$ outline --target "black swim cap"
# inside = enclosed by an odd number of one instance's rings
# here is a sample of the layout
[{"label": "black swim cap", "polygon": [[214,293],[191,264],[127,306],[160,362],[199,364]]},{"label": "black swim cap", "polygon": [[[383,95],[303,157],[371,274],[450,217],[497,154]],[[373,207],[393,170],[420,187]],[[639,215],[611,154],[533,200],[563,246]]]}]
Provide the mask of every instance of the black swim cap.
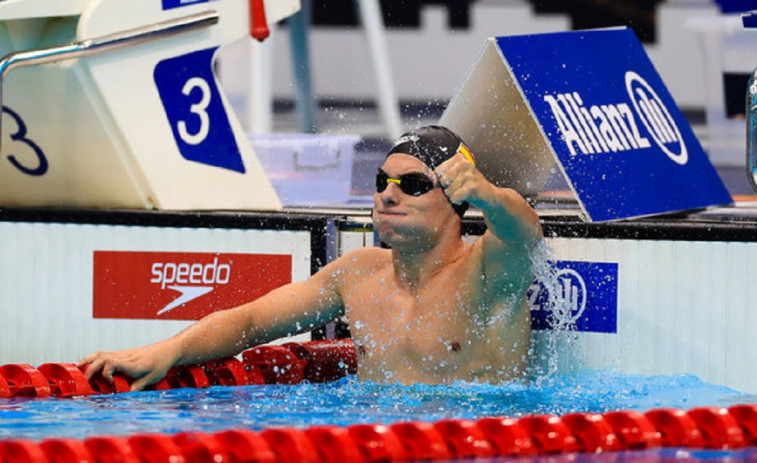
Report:
[{"label": "black swim cap", "polygon": [[[387,157],[396,153],[408,154],[419,159],[433,170],[441,164],[454,156],[459,152],[470,162],[475,165],[475,158],[460,137],[446,127],[432,125],[415,129],[400,136],[389,151]],[[466,201],[461,204],[452,204],[453,209],[462,218],[469,205]]]},{"label": "black swim cap", "polygon": [[475,164],[473,156],[460,137],[445,127],[432,125],[430,126],[422,127],[406,133],[399,137],[389,151],[387,157],[392,154],[399,153],[407,154],[416,157],[433,170],[460,151],[470,162]]}]

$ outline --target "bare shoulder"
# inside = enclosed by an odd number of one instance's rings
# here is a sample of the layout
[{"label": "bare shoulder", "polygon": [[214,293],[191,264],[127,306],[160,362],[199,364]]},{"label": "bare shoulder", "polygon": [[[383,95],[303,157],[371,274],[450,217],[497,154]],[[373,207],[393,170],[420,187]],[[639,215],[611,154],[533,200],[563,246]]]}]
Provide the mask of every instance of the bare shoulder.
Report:
[{"label": "bare shoulder", "polygon": [[307,280],[309,284],[323,291],[333,291],[341,296],[350,291],[368,275],[375,275],[378,271],[391,265],[391,254],[389,250],[379,248],[367,247],[349,252],[330,262]]},{"label": "bare shoulder", "polygon": [[391,263],[391,250],[375,247],[365,247],[354,250],[343,255],[334,262],[338,263],[340,268],[346,270],[352,270],[371,271],[385,266]]}]

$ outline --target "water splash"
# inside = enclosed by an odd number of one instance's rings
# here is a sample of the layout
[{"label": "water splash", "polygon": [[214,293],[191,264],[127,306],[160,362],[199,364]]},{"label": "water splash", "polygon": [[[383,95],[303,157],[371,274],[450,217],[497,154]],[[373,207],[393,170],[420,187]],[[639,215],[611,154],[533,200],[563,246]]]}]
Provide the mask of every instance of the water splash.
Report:
[{"label": "water splash", "polygon": [[563,289],[558,278],[557,269],[554,265],[554,251],[543,239],[533,249],[531,255],[532,269],[536,283],[532,287],[532,291],[543,291],[540,310],[546,311],[549,329],[540,333],[539,340],[532,343],[530,354],[530,378],[538,383],[548,381],[557,374],[580,370],[579,358],[575,354],[577,336],[574,319],[570,316],[571,308],[568,300],[562,295]]}]

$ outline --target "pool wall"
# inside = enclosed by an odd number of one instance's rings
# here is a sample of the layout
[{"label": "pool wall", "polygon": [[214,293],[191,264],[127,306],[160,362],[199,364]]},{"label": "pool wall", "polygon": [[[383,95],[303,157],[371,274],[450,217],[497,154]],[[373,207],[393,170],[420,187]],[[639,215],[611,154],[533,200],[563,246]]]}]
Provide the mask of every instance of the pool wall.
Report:
[{"label": "pool wall", "polygon": [[[233,302],[207,299],[224,290],[225,275],[211,285],[212,292],[160,316],[156,313],[183,293],[170,288],[181,283],[151,282],[158,277],[156,262],[184,262],[176,253],[188,253],[187,262],[197,261],[207,267],[217,256],[219,265],[229,260],[232,271],[230,284],[234,282],[236,264],[230,261],[237,255],[288,256],[291,263],[290,281],[306,279],[318,265],[326,260],[325,223],[324,219],[308,218],[288,220],[284,231],[281,218],[240,219],[234,214],[222,218],[217,214],[210,225],[194,214],[175,214],[169,222],[151,215],[129,215],[127,224],[114,220],[104,223],[77,223],[76,214],[68,212],[59,217],[44,213],[44,218],[27,212],[10,213],[6,208],[0,215],[13,214],[13,220],[0,220],[0,292],[3,296],[2,309],[3,321],[0,327],[0,363],[19,363],[72,362],[89,352],[126,348],[153,342],[174,334],[191,322],[179,319],[187,308],[214,305],[215,309],[231,307]],[[111,316],[107,312],[95,318],[97,285],[107,295],[118,287],[121,294],[102,304],[117,303],[121,306]],[[151,319],[135,313],[153,302],[159,302],[152,309]],[[96,269],[97,253],[105,253],[104,269]],[[126,273],[119,279],[110,279],[110,272]],[[98,222],[97,216],[89,215],[83,221]],[[121,260],[109,257],[119,252]],[[239,275],[245,285],[245,275]]]},{"label": "pool wall", "polygon": [[[557,333],[538,325],[534,331],[535,366],[543,370],[573,371],[582,368],[616,368],[628,373],[653,374],[694,374],[706,382],[726,385],[748,393],[757,390],[753,339],[757,338],[757,325],[752,307],[757,291],[749,277],[750,262],[757,260],[757,234],[751,225],[652,220],[610,224],[588,224],[545,217],[543,223],[548,244],[554,249],[554,261],[567,264],[590,283],[577,300],[586,302],[584,312],[568,314],[577,330]],[[291,280],[304,279],[330,259],[357,247],[376,245],[367,215],[342,211],[305,214],[194,213],[29,209],[4,209],[0,211],[0,285],[4,322],[0,328],[0,364],[19,363],[71,362],[94,350],[115,349],[144,344],[169,336],[188,324],[187,320],[146,319],[141,315],[129,319],[128,301],[117,317],[95,316],[96,258],[96,252],[120,252],[157,255],[200,254],[203,259],[226,255],[291,256]],[[142,280],[143,287],[156,289],[149,297],[177,299],[181,292],[151,281],[156,275],[149,266],[125,280]],[[475,235],[483,232],[483,220],[474,216],[466,219],[466,232]],[[191,305],[208,305],[208,299],[198,298],[168,313],[175,318]],[[594,288],[590,276],[605,275],[608,281]],[[575,289],[578,280],[560,282],[563,288]],[[127,285],[119,288],[125,298],[134,290]],[[228,308],[220,301],[213,308]],[[137,300],[131,306],[143,307]],[[108,271],[119,272],[117,265]]]}]

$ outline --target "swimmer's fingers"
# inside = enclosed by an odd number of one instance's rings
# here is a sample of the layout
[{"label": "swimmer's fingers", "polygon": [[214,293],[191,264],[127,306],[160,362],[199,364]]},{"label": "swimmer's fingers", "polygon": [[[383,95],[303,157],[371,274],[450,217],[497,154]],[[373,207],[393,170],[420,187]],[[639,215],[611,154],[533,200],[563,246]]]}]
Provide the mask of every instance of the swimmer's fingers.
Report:
[{"label": "swimmer's fingers", "polygon": [[457,155],[439,166],[435,171],[440,184],[450,201],[456,204],[460,204],[467,201],[472,202],[476,201],[482,188],[487,188],[490,184],[476,168],[461,155]]},{"label": "swimmer's fingers", "polygon": [[440,182],[445,194],[452,203],[459,204],[467,200],[467,195],[463,189],[462,189],[465,183],[464,180],[458,177],[451,180],[448,176],[440,176]]},{"label": "swimmer's fingers", "polygon": [[108,358],[104,360],[102,368],[102,376],[107,380],[113,384],[113,375],[118,369],[118,365],[115,360],[111,358]]},{"label": "swimmer's fingers", "polygon": [[133,378],[138,378],[144,374],[144,368],[136,367],[140,363],[122,353],[118,352],[98,352],[82,359],[78,363],[79,366],[86,366],[85,376],[90,380],[99,373],[108,381],[112,383],[114,374],[119,372]]},{"label": "swimmer's fingers", "polygon": [[80,359],[76,364],[77,367],[83,367],[90,364],[95,360],[102,354],[101,352],[97,352],[86,356]]},{"label": "swimmer's fingers", "polygon": [[147,386],[156,382],[160,380],[164,375],[157,372],[152,372],[146,375],[145,375],[131,383],[131,391],[139,391],[143,389]]},{"label": "swimmer's fingers", "polygon": [[109,356],[103,356],[95,360],[88,366],[85,374],[90,380],[99,372],[105,379],[111,383],[113,382],[113,374],[119,370],[116,360]]},{"label": "swimmer's fingers", "polygon": [[107,353],[102,352],[98,352],[83,358],[77,362],[77,367],[86,367],[86,370],[84,371],[85,377],[90,381],[94,375],[99,372],[102,371],[106,361]]},{"label": "swimmer's fingers", "polygon": [[435,174],[439,180],[442,187],[446,188],[456,177],[462,169],[466,169],[469,167],[474,167],[469,163],[468,163],[462,155],[458,154],[440,164],[434,171]]},{"label": "swimmer's fingers", "polygon": [[459,177],[474,178],[477,176],[481,176],[480,173],[473,164],[468,161],[462,154],[459,153],[439,165],[434,172],[443,188],[446,188],[454,183]]},{"label": "swimmer's fingers", "polygon": [[471,200],[471,183],[466,183],[464,179],[457,178],[443,190],[452,204],[461,204],[464,202]]}]

